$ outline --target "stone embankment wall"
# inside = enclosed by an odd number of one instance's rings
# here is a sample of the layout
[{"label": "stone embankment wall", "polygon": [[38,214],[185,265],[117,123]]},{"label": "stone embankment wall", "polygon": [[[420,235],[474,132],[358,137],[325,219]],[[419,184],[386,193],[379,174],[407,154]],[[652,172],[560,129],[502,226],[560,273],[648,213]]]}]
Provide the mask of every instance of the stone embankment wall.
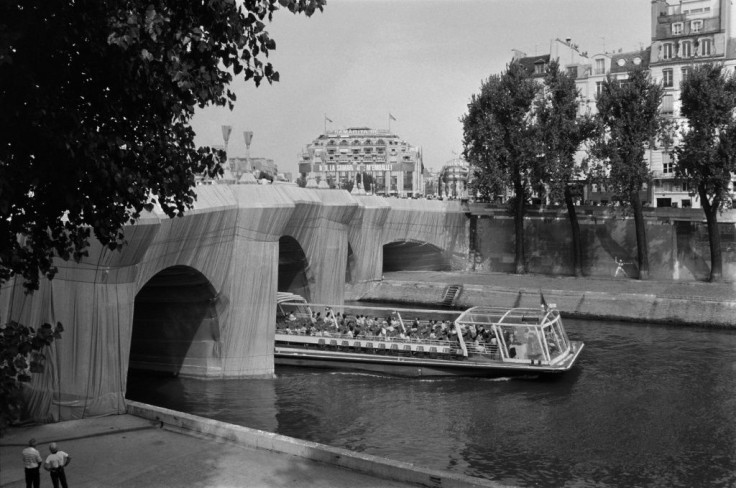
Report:
[{"label": "stone embankment wall", "polygon": [[[707,230],[702,210],[658,208],[645,211],[646,230],[649,247],[650,278],[661,280],[707,280],[710,272],[710,255]],[[583,253],[583,268],[585,276],[612,277],[617,269],[616,259],[624,262],[623,269],[628,277],[638,278],[636,236],[633,216],[622,208],[610,207],[578,207]],[[529,273],[569,275],[573,272],[571,252],[572,244],[571,232],[567,212],[564,208],[530,209],[525,222],[525,253]],[[503,208],[493,208],[480,204],[468,206],[471,230],[471,239],[468,269],[480,271],[513,272],[514,254],[514,220]],[[723,256],[723,275],[726,280],[736,280],[736,212],[730,211],[719,215]]]},{"label": "stone embankment wall", "polygon": [[[546,302],[554,305],[566,317],[621,320],[648,323],[673,324],[735,328],[736,302],[717,299],[664,296],[636,293],[608,293],[597,291],[565,290],[544,288],[544,294]],[[441,302],[446,288],[450,283],[433,282],[386,281],[352,289],[350,298],[356,300],[403,303],[409,305],[437,305]],[[465,285],[454,305],[460,309],[481,305],[504,307],[540,307],[540,289],[512,288],[498,286],[476,285]]]}]

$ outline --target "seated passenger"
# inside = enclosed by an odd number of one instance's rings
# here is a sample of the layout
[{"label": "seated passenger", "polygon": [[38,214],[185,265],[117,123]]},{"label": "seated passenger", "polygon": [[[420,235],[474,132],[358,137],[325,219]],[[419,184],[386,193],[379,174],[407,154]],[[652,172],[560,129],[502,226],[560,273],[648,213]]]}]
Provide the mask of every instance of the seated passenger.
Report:
[{"label": "seated passenger", "polygon": [[294,311],[290,312],[288,316],[288,320],[292,322],[297,320],[296,316],[295,316],[293,312]]}]

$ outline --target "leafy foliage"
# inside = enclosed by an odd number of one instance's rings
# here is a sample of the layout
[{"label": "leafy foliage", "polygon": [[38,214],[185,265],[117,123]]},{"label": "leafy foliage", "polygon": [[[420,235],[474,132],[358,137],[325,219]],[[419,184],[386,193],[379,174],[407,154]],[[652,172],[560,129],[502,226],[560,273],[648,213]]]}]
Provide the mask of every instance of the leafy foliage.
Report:
[{"label": "leafy foliage", "polygon": [[480,93],[472,95],[467,114],[462,117],[463,131],[464,156],[474,169],[473,190],[479,192],[482,198],[491,199],[512,187],[515,205],[514,213],[516,236],[515,268],[518,273],[525,272],[523,220],[525,204],[529,196],[529,187],[539,151],[533,109],[533,103],[540,89],[519,62],[513,61],[501,75],[492,75],[482,83]]},{"label": "leafy foliage", "polygon": [[729,185],[736,167],[736,141],[733,134],[736,129],[736,76],[727,74],[721,65],[705,64],[692,68],[681,86],[682,115],[688,119],[688,127],[683,131],[681,144],[675,149],[678,176],[688,181],[691,187],[703,190],[710,201],[721,207],[730,205]]},{"label": "leafy foliage", "polygon": [[589,115],[578,115],[579,94],[575,84],[575,80],[560,70],[558,62],[554,60],[549,66],[544,79],[544,95],[537,102],[535,107],[539,134],[543,155],[541,159],[542,164],[535,169],[539,180],[547,184],[552,200],[559,201],[563,200],[566,187],[578,179],[580,168],[576,167],[575,155],[583,142],[594,136],[597,126]]},{"label": "leafy foliage", "polygon": [[30,289],[38,288],[39,273],[52,278],[56,271],[51,258],[83,258],[92,234],[112,250],[124,243],[123,227],[157,204],[172,218],[193,205],[195,174],[220,174],[224,152],[194,145],[194,134],[189,123],[196,107],[233,105],[236,95],[226,87],[236,76],[256,83],[278,81],[279,76],[271,64],[263,61],[277,46],[264,27],[279,5],[295,13],[311,14],[322,8],[326,0],[205,0],[183,1],[159,0],[54,0],[3,1],[0,7],[0,125],[0,282],[16,274],[22,275]]},{"label": "leafy foliage", "polygon": [[626,80],[620,80],[609,77],[603,82],[602,91],[597,100],[598,118],[600,125],[600,136],[593,148],[592,154],[607,168],[607,183],[621,196],[627,197],[633,192],[638,192],[651,181],[651,175],[645,157],[646,151],[650,144],[660,143],[668,146],[671,141],[671,126],[667,119],[659,113],[664,91],[662,86],[653,82],[643,68],[639,67],[632,70]]},{"label": "leafy foliage", "polygon": [[722,277],[722,257],[720,247],[720,237],[716,214],[723,209],[731,207],[732,201],[730,184],[736,168],[736,74],[726,74],[724,66],[716,64],[704,64],[693,68],[681,86],[682,115],[688,119],[688,127],[683,130],[681,144],[675,149],[677,176],[684,180],[698,193],[708,226],[711,256],[711,266],[710,281],[720,281]]},{"label": "leafy foliage", "polygon": [[42,373],[46,357],[42,351],[56,339],[60,339],[63,328],[59,322],[54,326],[45,322],[38,330],[11,321],[4,325],[0,326],[0,433],[11,423],[22,416],[22,383],[31,381],[31,373]]},{"label": "leafy foliage", "polygon": [[480,93],[472,95],[467,114],[462,117],[464,136],[464,157],[474,168],[474,189],[478,191],[485,197],[503,193],[507,187],[513,186],[514,181],[520,181],[525,187],[539,148],[535,145],[532,105],[539,89],[538,85],[530,78],[521,64],[513,61],[501,75],[492,75],[482,83]]}]

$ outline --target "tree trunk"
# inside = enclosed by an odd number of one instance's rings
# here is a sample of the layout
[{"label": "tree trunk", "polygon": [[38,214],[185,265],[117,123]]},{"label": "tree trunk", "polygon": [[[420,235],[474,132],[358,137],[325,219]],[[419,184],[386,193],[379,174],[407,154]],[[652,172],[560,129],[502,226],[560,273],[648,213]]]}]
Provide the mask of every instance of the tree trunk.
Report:
[{"label": "tree trunk", "polygon": [[637,246],[637,255],[639,271],[639,280],[649,280],[648,247],[645,224],[643,216],[642,204],[640,199],[639,192],[635,190],[630,193],[630,201],[634,212]]},{"label": "tree trunk", "polygon": [[525,212],[524,189],[523,184],[519,181],[514,183],[516,202],[514,217],[515,229],[515,274],[526,274],[526,266],[524,248],[524,216]]},{"label": "tree trunk", "polygon": [[706,219],[709,238],[709,242],[711,261],[711,266],[709,282],[720,282],[722,279],[722,259],[720,237],[720,233],[718,225],[717,216],[720,202],[716,196],[712,203],[708,199],[707,193],[701,185],[698,191]]},{"label": "tree trunk", "polygon": [[579,277],[583,276],[582,265],[582,251],[579,222],[577,218],[576,209],[573,201],[571,189],[569,185],[565,185],[564,198],[567,208],[572,233],[573,269],[574,276]]}]

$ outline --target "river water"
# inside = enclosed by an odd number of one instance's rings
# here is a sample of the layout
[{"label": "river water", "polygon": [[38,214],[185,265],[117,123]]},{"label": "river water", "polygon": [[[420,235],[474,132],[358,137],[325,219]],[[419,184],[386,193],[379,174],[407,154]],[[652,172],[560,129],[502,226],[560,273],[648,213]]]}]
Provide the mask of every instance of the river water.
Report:
[{"label": "river water", "polygon": [[568,319],[564,322],[572,340],[583,340],[586,344],[576,367],[565,375],[555,380],[511,379],[407,379],[358,374],[279,368],[273,380],[202,380],[131,375],[128,385],[128,398],[181,411],[329,445],[520,486],[614,487],[657,486],[665,487],[736,486],[736,331]]}]

